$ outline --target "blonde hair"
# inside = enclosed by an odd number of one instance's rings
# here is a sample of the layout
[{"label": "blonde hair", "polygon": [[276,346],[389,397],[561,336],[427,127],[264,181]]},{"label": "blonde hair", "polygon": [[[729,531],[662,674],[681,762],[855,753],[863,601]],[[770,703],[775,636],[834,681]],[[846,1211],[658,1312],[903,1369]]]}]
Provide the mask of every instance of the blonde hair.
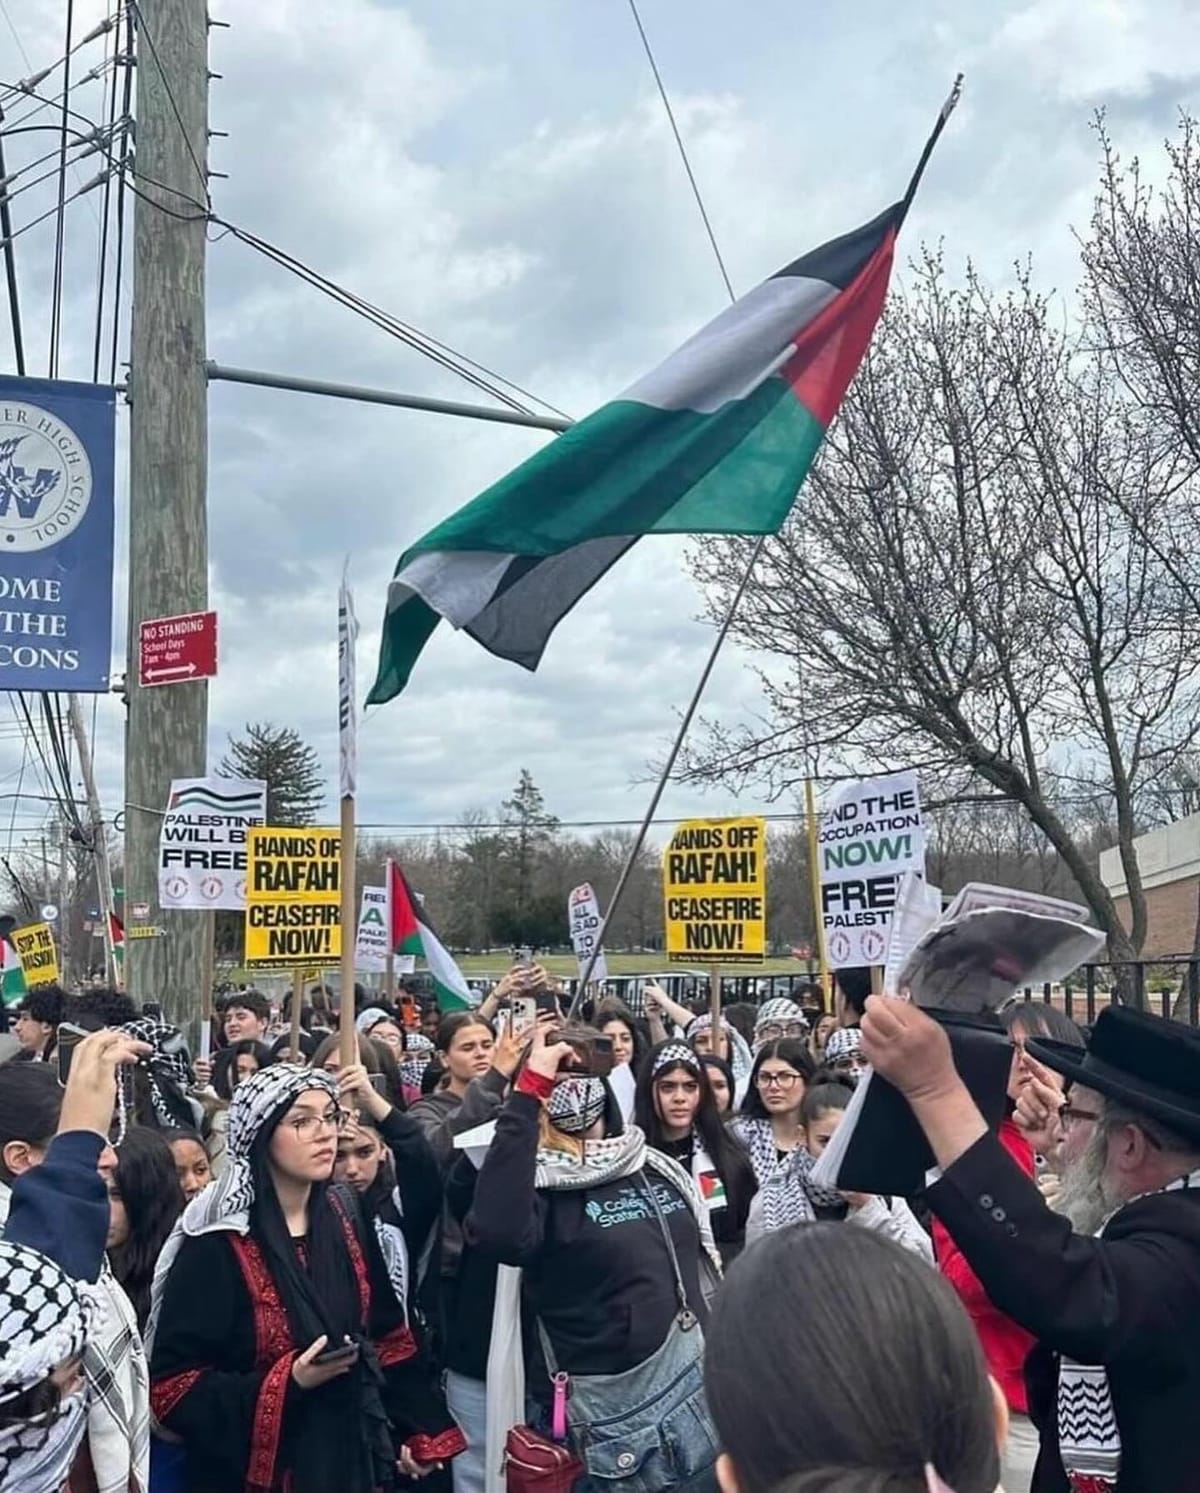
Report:
[{"label": "blonde hair", "polygon": [[582,1161],[584,1154],[584,1143],[582,1139],[566,1134],[555,1127],[543,1105],[539,1112],[538,1150],[560,1151]]}]

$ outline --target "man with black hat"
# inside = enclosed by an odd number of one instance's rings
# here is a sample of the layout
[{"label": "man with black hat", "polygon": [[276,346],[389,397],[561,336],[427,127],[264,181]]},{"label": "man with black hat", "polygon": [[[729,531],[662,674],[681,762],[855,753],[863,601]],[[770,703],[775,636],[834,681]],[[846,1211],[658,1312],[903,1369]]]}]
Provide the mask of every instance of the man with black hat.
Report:
[{"label": "man with black hat", "polygon": [[[1063,1185],[1074,1219],[1050,1209],[991,1132],[958,1074],[944,1029],[908,1002],[872,996],[863,1021],[863,1050],[875,1069],[904,1094],[934,1153],[941,1174],[925,1196],[973,1267],[993,1302],[1040,1340],[1026,1364],[1031,1414],[1041,1433],[1041,1450],[1032,1484],[1033,1493],[1186,1493],[1200,1489],[1200,1074],[1200,1032],[1126,1007],[1112,1007],[1100,1014],[1086,1051],[1029,1039],[1029,1081],[1018,1105],[1018,1122],[1036,1131],[1057,1107],[1064,1128]],[[1040,1065],[1065,1077],[1072,1087],[1064,1102]]]}]

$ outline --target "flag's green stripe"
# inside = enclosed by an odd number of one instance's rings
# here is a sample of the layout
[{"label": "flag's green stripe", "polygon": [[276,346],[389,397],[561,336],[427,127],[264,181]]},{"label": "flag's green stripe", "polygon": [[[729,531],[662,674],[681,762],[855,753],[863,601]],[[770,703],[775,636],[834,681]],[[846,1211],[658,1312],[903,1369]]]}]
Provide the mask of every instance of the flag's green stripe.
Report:
[{"label": "flag's green stripe", "polygon": [[402,939],[396,953],[403,955],[423,956],[425,951],[419,928]]},{"label": "flag's green stripe", "polygon": [[[654,533],[771,533],[782,524],[824,435],[824,428],[780,378],[773,378],[751,396],[708,416],[616,401],[573,428],[434,530],[400,560],[427,549],[467,549],[542,555],[556,553],[591,537]],[[414,664],[440,619],[434,609],[415,595],[385,616],[377,676],[367,703],[381,705],[406,686]]]},{"label": "flag's green stripe", "polygon": [[472,1004],[463,998],[461,993],[434,979],[436,999],[439,1011],[446,1013],[454,1011],[474,1009]]},{"label": "flag's green stripe", "polygon": [[462,549],[549,556],[587,538],[657,533],[711,532],[770,533],[780,526],[824,432],[783,379],[775,376],[747,397],[710,414],[662,409],[622,400],[611,402],[564,433],[422,538],[399,564],[422,552]]}]

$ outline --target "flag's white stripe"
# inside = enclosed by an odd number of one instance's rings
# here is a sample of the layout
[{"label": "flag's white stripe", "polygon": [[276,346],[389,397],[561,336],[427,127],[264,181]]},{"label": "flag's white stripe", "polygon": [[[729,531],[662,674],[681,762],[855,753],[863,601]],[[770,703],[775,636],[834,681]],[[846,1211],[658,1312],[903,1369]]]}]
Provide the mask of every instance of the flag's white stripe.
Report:
[{"label": "flag's white stripe", "polygon": [[448,563],[446,551],[428,551],[414,557],[389,585],[388,611],[394,611],[412,595],[416,594],[457,629],[466,625],[489,603],[515,556],[511,553],[454,551],[452,564]]},{"label": "flag's white stripe", "polygon": [[837,287],[819,279],[784,275],[758,285],[694,335],[657,368],[634,383],[620,398],[666,409],[713,413],[731,401],[747,397],[778,365],[779,356],[799,331],[840,293]]},{"label": "flag's white stripe", "polygon": [[469,1003],[473,1000],[472,992],[452,957],[429,928],[418,920],[418,926],[425,958],[431,974],[436,982]]}]

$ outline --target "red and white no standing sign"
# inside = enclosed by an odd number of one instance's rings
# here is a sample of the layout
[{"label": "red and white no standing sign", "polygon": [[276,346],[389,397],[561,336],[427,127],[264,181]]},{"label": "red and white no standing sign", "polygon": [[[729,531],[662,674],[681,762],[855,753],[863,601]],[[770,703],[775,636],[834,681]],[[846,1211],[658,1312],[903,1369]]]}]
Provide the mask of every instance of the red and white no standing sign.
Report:
[{"label": "red and white no standing sign", "polygon": [[138,687],[152,687],[215,677],[217,673],[217,615],[214,610],[146,620],[139,626]]}]

